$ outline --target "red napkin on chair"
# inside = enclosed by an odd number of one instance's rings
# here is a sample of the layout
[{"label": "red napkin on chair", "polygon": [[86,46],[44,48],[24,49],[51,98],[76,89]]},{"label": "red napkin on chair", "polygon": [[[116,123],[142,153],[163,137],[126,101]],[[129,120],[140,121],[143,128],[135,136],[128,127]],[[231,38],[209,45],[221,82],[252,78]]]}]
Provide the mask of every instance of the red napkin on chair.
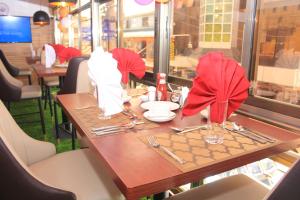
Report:
[{"label": "red napkin on chair", "polygon": [[248,96],[249,81],[246,78],[244,69],[234,60],[227,58],[221,53],[208,53],[199,59],[199,62],[197,68],[197,77],[194,79],[192,88],[188,95],[186,103],[183,109],[183,116],[188,116],[193,115],[199,112],[205,108],[209,105],[211,105],[210,109],[210,113],[211,121],[214,122],[221,123],[223,118],[221,113],[224,113],[224,107],[222,107],[220,111],[219,103],[222,102],[228,101],[228,107],[226,119],[231,113],[238,109],[240,105]]},{"label": "red napkin on chair", "polygon": [[116,48],[112,50],[112,54],[113,58],[117,60],[118,64],[118,68],[122,75],[122,83],[127,84],[128,82],[129,77],[129,73],[130,73],[134,74],[137,78],[141,79],[145,74],[146,67],[144,62],[139,55],[140,54],[135,53],[135,52],[128,49],[122,48]]},{"label": "red napkin on chair", "polygon": [[81,51],[75,48],[71,47],[68,47],[64,49],[63,48],[62,53],[61,51],[59,55],[57,55],[60,61],[60,63],[68,62],[71,59],[75,57],[81,56]]}]

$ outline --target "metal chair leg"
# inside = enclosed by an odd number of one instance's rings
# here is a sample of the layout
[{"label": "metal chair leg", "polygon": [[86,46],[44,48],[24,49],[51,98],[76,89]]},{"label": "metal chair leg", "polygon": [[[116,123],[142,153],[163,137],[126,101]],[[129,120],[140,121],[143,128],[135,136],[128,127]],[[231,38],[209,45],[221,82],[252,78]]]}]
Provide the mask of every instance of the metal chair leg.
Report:
[{"label": "metal chair leg", "polygon": [[47,107],[48,95],[48,88],[49,87],[45,86],[44,95],[44,109],[45,111]]},{"label": "metal chair leg", "polygon": [[50,111],[51,117],[53,116],[52,102],[51,95],[51,89],[49,86],[48,88],[47,94],[48,98]]},{"label": "metal chair leg", "polygon": [[44,113],[42,107],[41,98],[40,97],[38,98],[39,110],[40,115],[42,130],[44,135],[46,133],[45,126]]},{"label": "metal chair leg", "polygon": [[54,114],[55,126],[56,138],[58,141],[59,137],[59,126],[58,121],[57,110],[57,106],[56,108],[57,104],[58,103],[54,102]]},{"label": "metal chair leg", "polygon": [[28,81],[29,85],[32,85],[31,75],[26,76],[28,77]]},{"label": "metal chair leg", "polygon": [[71,135],[72,139],[72,150],[75,150],[75,141],[76,129],[73,125],[72,127],[72,131]]}]

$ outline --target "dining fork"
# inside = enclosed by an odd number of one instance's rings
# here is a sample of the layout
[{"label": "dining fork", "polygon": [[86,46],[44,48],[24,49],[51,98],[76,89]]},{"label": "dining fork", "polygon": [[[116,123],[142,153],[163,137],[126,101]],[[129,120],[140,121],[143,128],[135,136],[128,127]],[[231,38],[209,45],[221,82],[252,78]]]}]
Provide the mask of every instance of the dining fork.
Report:
[{"label": "dining fork", "polygon": [[148,139],[148,142],[152,147],[157,148],[162,150],[174,159],[181,164],[184,164],[185,162],[184,160],[180,158],[175,154],[165,147],[160,145],[161,144],[157,141],[156,137],[151,135],[152,136],[150,136],[146,139]]}]

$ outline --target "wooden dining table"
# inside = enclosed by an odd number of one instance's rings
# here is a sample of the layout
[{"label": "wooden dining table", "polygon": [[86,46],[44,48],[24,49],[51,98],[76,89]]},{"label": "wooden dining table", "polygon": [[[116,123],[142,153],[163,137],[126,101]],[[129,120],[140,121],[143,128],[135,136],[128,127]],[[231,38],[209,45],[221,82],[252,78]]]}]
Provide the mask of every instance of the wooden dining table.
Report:
[{"label": "wooden dining table", "polygon": [[36,73],[38,78],[41,80],[46,77],[53,77],[58,76],[59,78],[59,86],[61,89],[63,82],[63,80],[66,75],[67,69],[67,67],[58,67],[54,65],[54,66],[50,68],[46,68],[45,65],[39,63],[37,64],[33,64],[32,67]]},{"label": "wooden dining table", "polygon": [[[107,123],[98,119],[95,113],[96,107],[96,100],[91,94],[76,94],[58,95],[58,101],[71,122],[72,122],[79,134],[87,140],[89,147],[95,154],[100,162],[104,163],[105,167],[116,185],[123,194],[127,200],[135,200],[145,196],[162,192],[175,187],[185,184],[198,181],[206,177],[218,174],[286,151],[300,146],[300,137],[299,133],[281,128],[238,114],[233,115],[230,119],[250,129],[258,131],[266,136],[271,137],[277,141],[271,144],[259,144],[250,140],[227,132],[223,144],[210,145],[200,139],[196,140],[199,135],[198,132],[190,133],[186,133],[185,138],[176,134],[170,128],[171,126],[182,127],[205,123],[205,120],[199,115],[182,118],[180,109],[176,111],[176,118],[169,122],[159,123],[150,122],[143,117],[144,110],[140,107],[140,102],[139,98],[134,98],[124,106],[138,115],[141,120],[148,124],[141,128],[135,127],[133,129],[115,134],[97,136],[91,132],[91,121],[96,121],[99,125]],[[176,161],[159,150],[154,148],[148,144],[146,138],[150,135],[154,135],[162,141],[169,148],[185,159],[190,160],[189,165],[181,166]],[[184,150],[184,145],[192,145]],[[180,140],[186,140],[181,143]],[[175,151],[178,146],[179,150]]]}]

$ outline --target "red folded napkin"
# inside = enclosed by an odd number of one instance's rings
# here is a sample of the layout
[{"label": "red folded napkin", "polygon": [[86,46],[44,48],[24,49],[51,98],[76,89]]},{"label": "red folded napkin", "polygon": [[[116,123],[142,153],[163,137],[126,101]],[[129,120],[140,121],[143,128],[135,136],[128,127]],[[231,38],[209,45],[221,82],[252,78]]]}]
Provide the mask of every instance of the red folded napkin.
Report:
[{"label": "red folded napkin", "polygon": [[59,55],[66,47],[60,44],[48,44],[50,45],[54,48],[56,55]]},{"label": "red folded napkin", "polygon": [[235,111],[248,96],[249,81],[246,78],[244,69],[234,60],[227,58],[221,53],[208,53],[199,59],[199,62],[196,70],[198,76],[194,79],[192,88],[188,95],[186,103],[183,109],[183,116],[189,116],[198,113],[209,105],[211,105],[210,110],[210,117],[212,122],[222,123],[223,119],[223,115],[225,107],[220,106],[222,102],[228,102],[227,117],[229,117],[231,113]]},{"label": "red folded napkin", "polygon": [[118,68],[122,75],[122,83],[127,84],[128,82],[129,73],[130,73],[134,74],[137,78],[141,79],[145,74],[146,67],[144,62],[139,55],[140,54],[135,53],[135,52],[128,49],[122,48],[116,48],[112,50],[112,54],[113,58],[117,60],[118,64]]},{"label": "red folded napkin", "polygon": [[64,49],[59,53],[61,54],[57,55],[60,61],[60,63],[68,62],[71,59],[75,57],[81,56],[81,51],[75,48],[71,47],[68,47]]}]

